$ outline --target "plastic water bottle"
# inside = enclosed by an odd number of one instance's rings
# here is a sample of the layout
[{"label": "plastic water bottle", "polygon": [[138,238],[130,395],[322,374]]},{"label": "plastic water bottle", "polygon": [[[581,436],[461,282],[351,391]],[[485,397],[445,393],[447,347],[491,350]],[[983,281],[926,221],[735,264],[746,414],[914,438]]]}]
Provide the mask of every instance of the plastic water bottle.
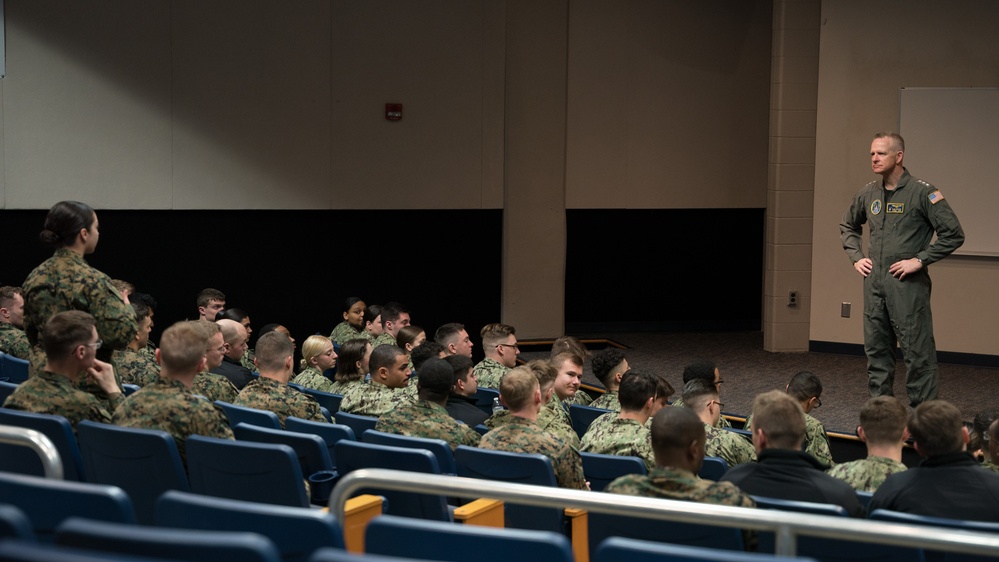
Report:
[{"label": "plastic water bottle", "polygon": [[494,414],[501,412],[505,409],[502,404],[499,397],[494,397],[493,401],[492,410]]}]

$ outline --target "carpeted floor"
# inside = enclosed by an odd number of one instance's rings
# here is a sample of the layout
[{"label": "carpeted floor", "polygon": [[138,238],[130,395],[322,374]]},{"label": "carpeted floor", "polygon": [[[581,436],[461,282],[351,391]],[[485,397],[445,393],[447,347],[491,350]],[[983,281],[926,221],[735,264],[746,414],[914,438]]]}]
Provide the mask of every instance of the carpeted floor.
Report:
[{"label": "carpeted floor", "polygon": [[[608,339],[623,345],[631,367],[663,372],[679,394],[682,388],[682,372],[685,365],[695,358],[701,357],[713,360],[717,364],[723,380],[721,399],[726,413],[748,416],[754,395],[773,389],[783,389],[794,374],[806,369],[819,376],[823,383],[822,406],[810,412],[831,431],[853,432],[857,425],[860,408],[868,398],[865,357],[818,353],[772,353],[763,351],[763,332],[742,332],[737,333],[629,333],[576,335],[582,339]],[[999,369],[958,365],[941,364],[940,398],[949,400],[960,408],[966,420],[970,421],[977,412],[990,409],[999,411]],[[907,404],[904,364],[898,362],[894,393]],[[547,358],[550,353],[524,347],[521,359]],[[599,385],[586,363],[584,382]]]}]

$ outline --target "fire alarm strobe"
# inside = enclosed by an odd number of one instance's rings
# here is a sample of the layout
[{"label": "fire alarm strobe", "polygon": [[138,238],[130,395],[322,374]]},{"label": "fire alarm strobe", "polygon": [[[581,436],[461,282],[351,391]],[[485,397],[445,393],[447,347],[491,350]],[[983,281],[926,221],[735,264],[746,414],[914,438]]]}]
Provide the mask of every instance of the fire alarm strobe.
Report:
[{"label": "fire alarm strobe", "polygon": [[402,119],[402,115],[403,105],[395,103],[385,103],[385,116],[386,120],[393,121],[399,121]]}]

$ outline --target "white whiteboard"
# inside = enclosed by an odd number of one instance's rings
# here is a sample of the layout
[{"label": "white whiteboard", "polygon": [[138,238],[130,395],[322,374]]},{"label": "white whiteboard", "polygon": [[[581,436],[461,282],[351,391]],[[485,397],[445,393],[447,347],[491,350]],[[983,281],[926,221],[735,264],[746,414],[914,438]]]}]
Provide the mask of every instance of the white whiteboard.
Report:
[{"label": "white whiteboard", "polygon": [[966,235],[966,243],[955,253],[966,255],[999,256],[999,173],[995,170],[999,160],[999,88],[901,88],[899,130],[905,141],[904,165],[915,176],[939,188],[958,216]]}]

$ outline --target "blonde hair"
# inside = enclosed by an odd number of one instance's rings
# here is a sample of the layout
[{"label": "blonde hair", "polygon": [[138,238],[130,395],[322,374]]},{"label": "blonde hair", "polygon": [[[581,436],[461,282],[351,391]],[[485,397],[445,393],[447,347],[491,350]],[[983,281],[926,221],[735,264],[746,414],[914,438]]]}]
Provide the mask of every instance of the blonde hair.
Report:
[{"label": "blonde hair", "polygon": [[333,344],[329,337],[318,335],[311,335],[302,343],[302,354],[301,365],[303,369],[308,368],[313,366],[311,360],[325,352],[328,346],[332,348]]}]

